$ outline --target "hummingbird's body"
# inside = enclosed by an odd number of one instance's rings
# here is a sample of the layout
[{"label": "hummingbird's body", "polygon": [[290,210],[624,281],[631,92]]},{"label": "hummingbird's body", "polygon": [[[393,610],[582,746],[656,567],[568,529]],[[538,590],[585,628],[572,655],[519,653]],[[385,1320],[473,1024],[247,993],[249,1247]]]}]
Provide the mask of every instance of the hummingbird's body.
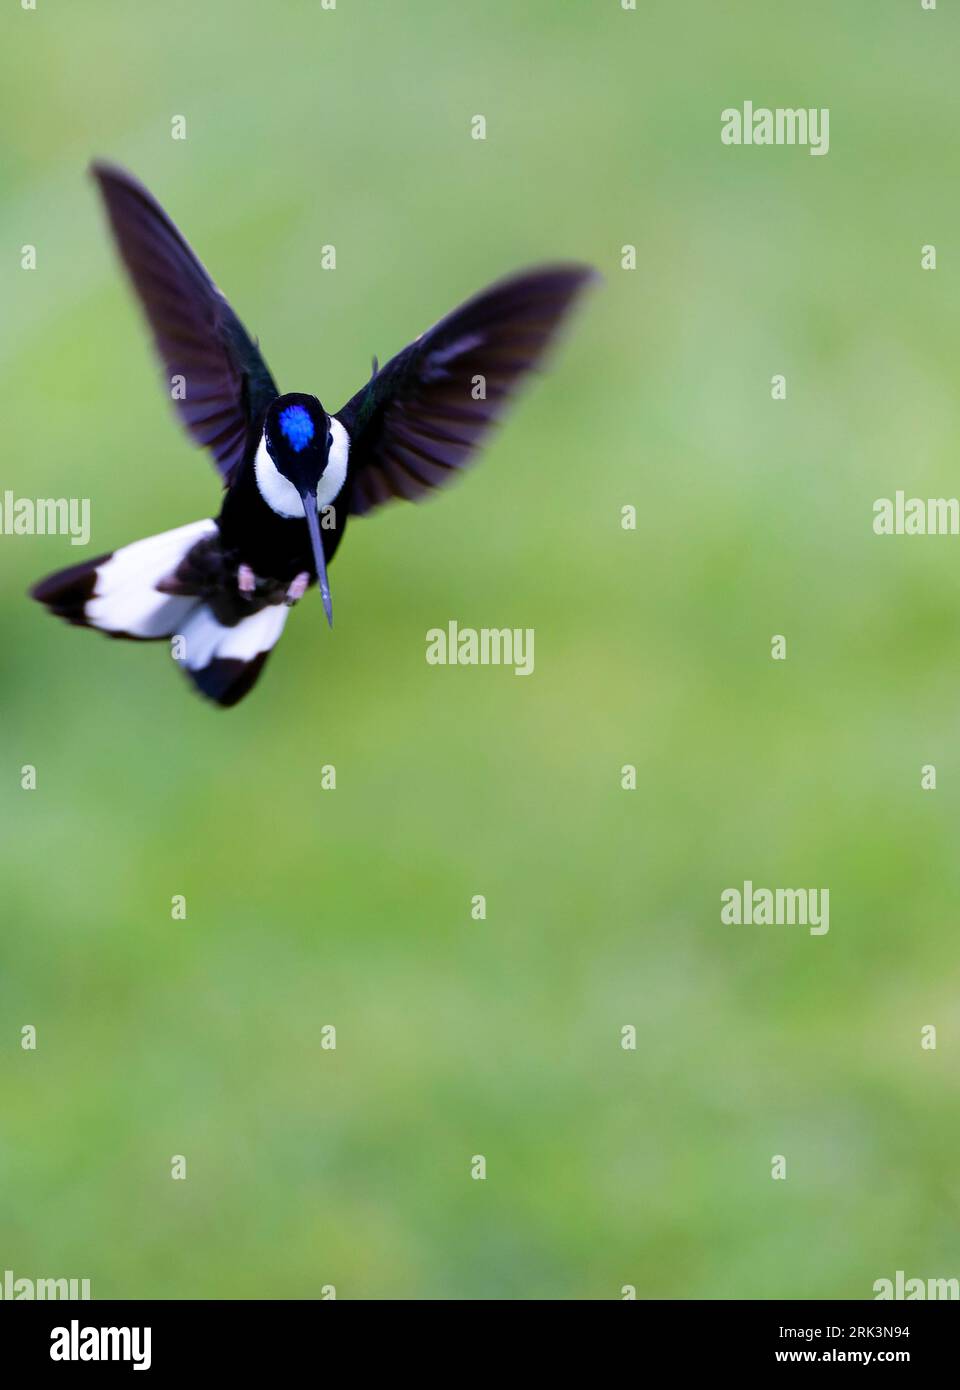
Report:
[{"label": "hummingbird's body", "polygon": [[[305,517],[291,518],[278,514],[265,501],[257,486],[252,459],[243,469],[235,484],[226,490],[217,522],[224,551],[235,557],[237,563],[247,563],[257,576],[274,578],[288,585],[299,574],[307,570],[315,580],[315,564]],[[321,536],[326,563],[330,563],[346,528],[347,512],[334,504],[328,514],[321,518]]]},{"label": "hummingbird's body", "polygon": [[135,640],[172,640],[176,659],[203,694],[222,705],[233,705],[250,690],[284,627],[288,611],[316,581],[332,626],[327,569],[341,541],[350,515],[365,513],[395,496],[415,500],[444,483],[469,461],[522,376],[537,363],[564,315],[593,273],[579,266],[544,267],[498,284],[461,307],[392,358],[340,411],[330,415],[314,395],[280,394],[258,349],[179,232],[148,192],[124,171],[97,164],[93,169],[104,197],[118,246],[145,309],[178,411],[193,438],[210,449],[226,487],[219,516],[153,536],[52,575],[34,588],[32,595],[69,622]]}]

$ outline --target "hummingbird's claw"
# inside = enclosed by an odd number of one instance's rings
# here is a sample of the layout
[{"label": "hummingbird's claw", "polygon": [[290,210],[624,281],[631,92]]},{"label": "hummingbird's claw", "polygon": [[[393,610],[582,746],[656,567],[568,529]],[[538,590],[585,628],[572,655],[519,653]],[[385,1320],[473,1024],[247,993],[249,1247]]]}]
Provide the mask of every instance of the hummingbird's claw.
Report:
[{"label": "hummingbird's claw", "polygon": [[309,585],[310,577],[309,572],[301,572],[294,579],[288,587],[285,600],[288,606],[292,606],[304,596]]}]

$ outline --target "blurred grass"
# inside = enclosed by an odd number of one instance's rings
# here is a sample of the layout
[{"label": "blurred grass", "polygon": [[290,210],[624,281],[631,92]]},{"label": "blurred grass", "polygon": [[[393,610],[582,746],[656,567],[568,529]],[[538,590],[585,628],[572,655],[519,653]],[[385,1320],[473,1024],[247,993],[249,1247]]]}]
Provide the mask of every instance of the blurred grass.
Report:
[{"label": "blurred grass", "polygon": [[[616,1297],[627,1282],[643,1297],[866,1297],[878,1276],[958,1272],[956,861],[960,585],[955,539],[877,540],[869,527],[876,496],[957,494],[956,13],[888,3],[617,5],[361,3],[97,5],[44,0],[35,14],[6,8],[0,50],[7,139],[0,148],[5,487],[19,496],[90,496],[94,552],[212,512],[216,477],[178,432],[83,169],[95,153],[125,162],[157,192],[260,341],[283,389],[309,389],[339,407],[369,368],[487,280],[526,262],[565,255],[594,262],[607,276],[548,377],[534,387],[473,475],[435,504],[356,522],[332,572],[338,629],[328,634],[314,602],[298,609],[256,695],[226,716],[191,698],[163,654],[62,629],[22,599],[33,578],[78,556],[63,539],[1,537],[4,923],[0,949],[0,1265],[25,1275],[88,1275],[97,1297],[314,1296],[330,1282],[342,1297]],[[719,892],[742,881],[830,886],[830,935],[720,929]],[[427,668],[423,633],[453,616],[468,626],[535,626],[537,673]],[[757,104],[830,106],[831,153],[721,147],[718,113],[748,97]],[[920,272],[920,245],[936,242],[940,269]],[[772,633],[788,635],[788,662],[769,661]],[[38,245],[38,271],[18,270],[22,243]],[[638,765],[638,791],[619,790],[622,763]],[[788,1182],[770,1182],[771,1155],[788,1156]],[[337,271],[319,270],[318,246],[337,245]],[[170,1181],[170,1155],[187,1155],[188,1181]],[[769,379],[787,373],[788,400],[770,402]],[[623,504],[639,507],[637,533],[618,528]],[[939,1050],[919,1051],[925,1023],[938,1024]],[[37,792],[19,790],[19,768],[38,766]],[[472,1154],[487,1155],[488,1181],[469,1180]],[[38,1051],[19,1050],[22,1024],[38,1027]],[[639,248],[637,272],[619,270],[625,242]],[[925,762],[937,764],[938,791],[919,790]],[[337,791],[319,791],[319,767],[333,762]],[[622,1024],[637,1026],[637,1052],[619,1049]],[[470,921],[470,898],[483,892],[489,920]],[[468,138],[475,113],[487,115],[487,142]],[[174,893],[187,895],[187,921],[169,918]],[[175,114],[187,116],[187,141],[169,139]]]}]

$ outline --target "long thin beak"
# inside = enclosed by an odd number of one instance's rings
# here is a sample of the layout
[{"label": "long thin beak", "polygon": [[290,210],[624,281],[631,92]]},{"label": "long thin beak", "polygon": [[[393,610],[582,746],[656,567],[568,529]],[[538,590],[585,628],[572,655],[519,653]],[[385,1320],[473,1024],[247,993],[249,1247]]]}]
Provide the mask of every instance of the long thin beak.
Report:
[{"label": "long thin beak", "polygon": [[329,626],[333,627],[332,604],[318,520],[316,498],[310,491],[302,492],[302,497],[317,573],[318,584]]}]

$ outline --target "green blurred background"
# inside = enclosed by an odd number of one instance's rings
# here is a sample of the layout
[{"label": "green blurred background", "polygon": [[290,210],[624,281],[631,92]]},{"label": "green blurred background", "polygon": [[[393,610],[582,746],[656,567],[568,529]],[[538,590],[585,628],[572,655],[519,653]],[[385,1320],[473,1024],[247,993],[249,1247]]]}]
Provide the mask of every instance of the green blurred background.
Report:
[{"label": "green blurred background", "polygon": [[[125,4],[39,0],[36,13],[5,6],[0,44],[3,447],[0,486],[20,496],[91,497],[94,553],[215,511],[217,477],[176,426],[84,167],[97,154],[130,166],[169,208],[261,344],[280,384],[339,406],[381,360],[490,278],[552,256],[591,260],[605,275],[547,377],[537,382],[469,478],[427,507],[393,506],[354,525],[331,573],[338,627],[329,633],[314,595],[297,610],[254,696],[225,714],[196,700],[161,647],[137,647],[66,629],[23,598],[28,583],[81,554],[63,538],[2,536],[0,1066],[0,1266],[23,1276],[90,1276],[95,1297],[315,1297],[331,1283],[341,1298],[616,1298],[631,1283],[640,1297],[869,1297],[877,1277],[958,1275],[960,540],[874,537],[871,506],[877,496],[958,494],[958,11],[903,0],[581,3],[370,0]],[[424,632],[448,622],[536,628],[536,674],[426,666]],[[831,932],[720,926],[719,892],[742,882],[831,889]],[[830,153],[720,145],[720,110],[755,105],[830,107]],[[770,661],[771,634],[788,636],[787,662]],[[787,1156],[787,1182],[770,1181],[771,1155]],[[637,764],[638,790],[620,790],[622,764]],[[938,790],[920,791],[922,764],[937,765]],[[937,245],[937,272],[920,270],[922,244]],[[20,270],[22,244],[38,246],[37,271]],[[319,270],[322,244],[337,246],[337,270]],[[787,374],[787,401],[769,398],[775,372]],[[620,529],[622,505],[639,508],[637,531]],[[624,243],[638,246],[638,269],[619,268]],[[22,1025],[37,1026],[37,1051],[20,1050]],[[38,767],[37,791],[19,789],[25,763]],[[187,1181],[170,1180],[173,1154],[187,1156]],[[472,1155],[486,1155],[487,1181],[470,1180]],[[920,1027],[933,1023],[940,1046],[921,1051]],[[487,895],[487,921],[470,920],[475,893]],[[620,1049],[622,1025],[636,1025],[637,1051]],[[172,895],[186,895],[187,921],[171,920]],[[469,138],[473,115],[486,115],[487,141]],[[336,791],[318,788],[325,763],[336,765]]]}]

